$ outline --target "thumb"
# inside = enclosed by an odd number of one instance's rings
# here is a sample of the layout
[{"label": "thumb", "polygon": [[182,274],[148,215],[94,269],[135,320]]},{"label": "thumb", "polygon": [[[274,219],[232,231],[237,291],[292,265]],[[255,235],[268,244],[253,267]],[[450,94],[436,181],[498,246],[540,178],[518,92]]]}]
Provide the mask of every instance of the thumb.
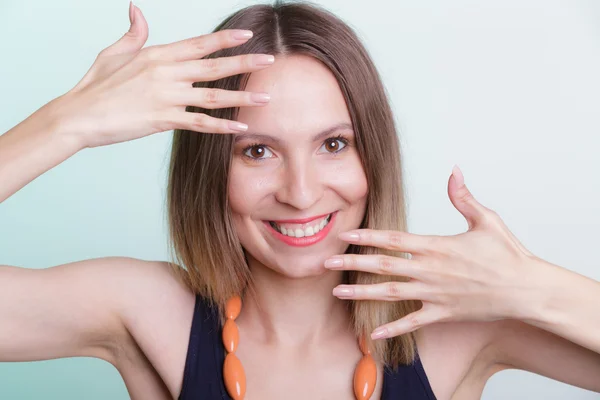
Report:
[{"label": "thumb", "polygon": [[449,180],[448,187],[448,194],[451,201],[455,207],[466,219],[470,230],[479,225],[488,209],[479,203],[474,197],[464,183],[464,178],[462,172],[456,164],[452,169],[452,174]]},{"label": "thumb", "polygon": [[141,50],[148,38],[148,25],[140,9],[130,1],[129,11],[130,27],[129,31],[124,34],[119,40],[104,50],[102,54],[109,55],[113,55],[129,53],[134,53]]}]

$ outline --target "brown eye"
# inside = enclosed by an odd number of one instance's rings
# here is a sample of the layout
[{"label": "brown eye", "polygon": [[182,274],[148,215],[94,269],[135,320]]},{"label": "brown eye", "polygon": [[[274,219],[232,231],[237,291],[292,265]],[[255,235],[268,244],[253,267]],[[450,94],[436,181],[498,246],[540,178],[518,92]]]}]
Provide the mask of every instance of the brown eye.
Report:
[{"label": "brown eye", "polygon": [[339,142],[338,144],[337,140],[329,140],[326,144],[326,149],[329,151],[334,152],[338,150],[339,150]]},{"label": "brown eye", "polygon": [[344,149],[347,144],[346,140],[342,138],[330,138],[325,141],[322,147],[323,148],[324,147],[327,152],[330,153],[334,154]]},{"label": "brown eye", "polygon": [[251,159],[258,160],[269,158],[269,154],[271,153],[265,146],[261,145],[253,145],[244,149],[244,155]]},{"label": "brown eye", "polygon": [[251,156],[256,158],[260,158],[264,153],[264,148],[257,146],[256,146],[252,148],[251,147],[250,152]]}]

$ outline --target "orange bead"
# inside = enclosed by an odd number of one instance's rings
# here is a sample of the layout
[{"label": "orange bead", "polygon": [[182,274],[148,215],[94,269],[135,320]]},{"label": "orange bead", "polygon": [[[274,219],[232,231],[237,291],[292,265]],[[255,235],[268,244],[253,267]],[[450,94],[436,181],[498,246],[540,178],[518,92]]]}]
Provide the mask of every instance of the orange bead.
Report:
[{"label": "orange bead", "polygon": [[241,298],[239,295],[235,295],[228,299],[225,309],[225,314],[226,318],[231,319],[235,319],[239,316],[241,309],[242,305]]},{"label": "orange bead", "polygon": [[377,378],[377,369],[375,361],[371,355],[364,355],[358,364],[355,371],[353,384],[354,388],[354,393],[357,400],[369,400],[374,391]]},{"label": "orange bead", "polygon": [[224,381],[227,391],[233,400],[243,400],[246,390],[246,379],[243,367],[239,359],[235,355],[234,353],[228,353],[224,360],[223,373]]},{"label": "orange bead", "polygon": [[371,352],[369,348],[367,347],[366,340],[364,335],[362,335],[359,340],[359,345],[360,349],[363,354],[364,355],[371,354]]},{"label": "orange bead", "polygon": [[227,319],[224,325],[222,333],[222,337],[224,346],[226,350],[230,353],[236,351],[239,341],[239,333],[238,328],[236,324],[233,319]]}]

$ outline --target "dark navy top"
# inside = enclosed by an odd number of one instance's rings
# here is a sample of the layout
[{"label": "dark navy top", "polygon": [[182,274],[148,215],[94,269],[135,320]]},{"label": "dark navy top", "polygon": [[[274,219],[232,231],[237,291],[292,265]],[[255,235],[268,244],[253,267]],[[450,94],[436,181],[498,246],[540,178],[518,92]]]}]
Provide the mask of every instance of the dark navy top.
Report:
[{"label": "dark navy top", "polygon": [[[197,294],[195,304],[181,393],[178,400],[232,400],[225,388],[222,375],[222,371],[225,353],[221,338],[221,329],[216,307],[211,307],[207,300]],[[400,365],[395,373],[388,367],[384,367],[384,377],[381,400],[436,400],[420,360],[418,354],[412,365]]]}]

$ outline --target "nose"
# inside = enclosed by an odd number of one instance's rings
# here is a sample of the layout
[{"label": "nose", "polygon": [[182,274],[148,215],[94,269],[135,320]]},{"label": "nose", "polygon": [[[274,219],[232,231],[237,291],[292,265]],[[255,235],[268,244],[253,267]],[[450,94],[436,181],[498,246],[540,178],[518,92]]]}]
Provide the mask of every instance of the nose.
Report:
[{"label": "nose", "polygon": [[324,191],[323,184],[319,176],[318,169],[314,160],[309,158],[301,160],[297,159],[291,160],[285,165],[280,178],[280,184],[276,194],[276,198],[279,202],[288,204],[299,210],[309,209],[321,199]]}]

